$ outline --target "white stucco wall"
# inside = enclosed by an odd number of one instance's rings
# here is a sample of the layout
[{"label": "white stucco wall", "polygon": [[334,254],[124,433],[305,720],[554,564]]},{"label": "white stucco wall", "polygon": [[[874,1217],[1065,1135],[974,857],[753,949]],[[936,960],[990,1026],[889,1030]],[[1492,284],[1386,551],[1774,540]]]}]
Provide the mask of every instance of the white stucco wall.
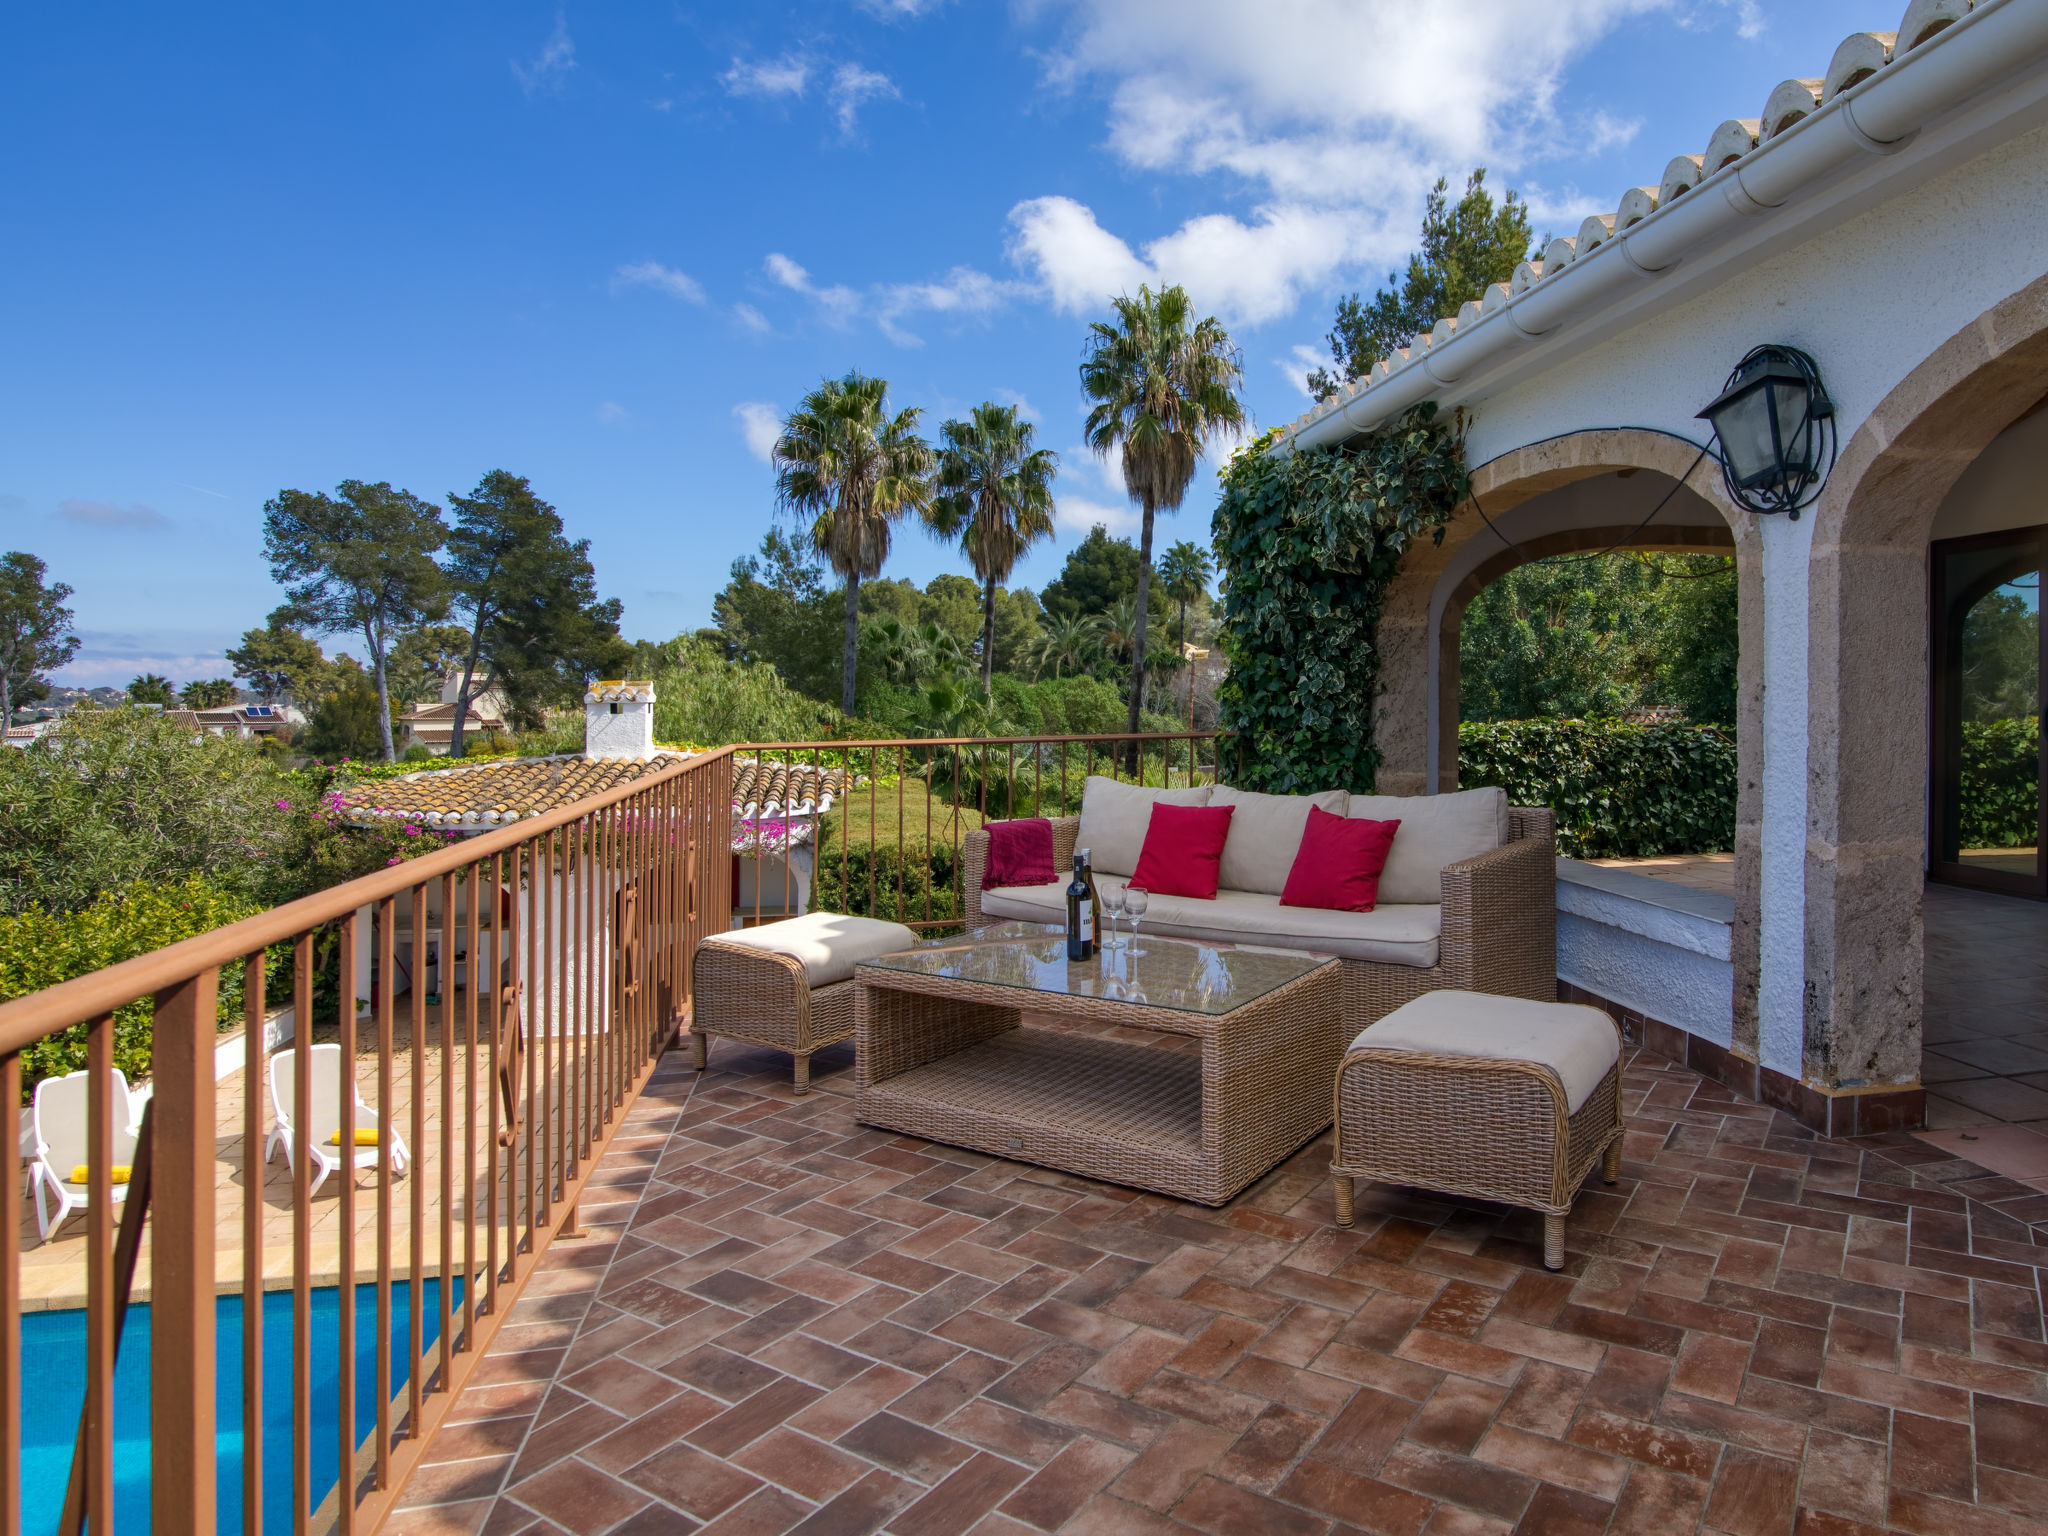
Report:
[{"label": "white stucco wall", "polygon": [[[2035,126],[1895,197],[1866,196],[1867,210],[1792,248],[1735,271],[1722,282],[1493,392],[1476,392],[1461,401],[1472,414],[1467,456],[1474,466],[1528,444],[1609,426],[1650,428],[1705,442],[1705,424],[1694,418],[1743,354],[1762,341],[1790,343],[1813,354],[1837,406],[1839,435],[1845,442],[1892,389],[1951,336],[2041,275],[2048,258],[2048,129]],[[1760,1060],[1795,1078],[1802,1072],[1808,679],[1808,579],[1813,523],[1810,518],[1763,520],[1763,679]],[[1977,505],[2000,494],[1987,469]],[[2031,473],[2037,506],[2043,483],[2036,452]]]},{"label": "white stucco wall", "polygon": [[1732,899],[1626,871],[1559,858],[1557,886],[1558,974],[1561,980],[1727,1048],[1733,1041]]},{"label": "white stucco wall", "polygon": [[2048,409],[2043,409],[2008,428],[1972,463],[1944,501],[1937,514],[1932,537],[1941,540],[2048,523]]}]

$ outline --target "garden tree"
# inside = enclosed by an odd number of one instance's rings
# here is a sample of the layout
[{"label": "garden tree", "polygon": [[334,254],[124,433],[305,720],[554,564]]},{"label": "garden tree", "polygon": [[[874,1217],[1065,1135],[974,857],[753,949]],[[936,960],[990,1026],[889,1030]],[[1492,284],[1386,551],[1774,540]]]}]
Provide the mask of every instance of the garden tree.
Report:
[{"label": "garden tree", "polygon": [[1448,204],[1448,182],[1440,177],[1426,200],[1419,250],[1410,257],[1405,278],[1389,273],[1388,284],[1363,303],[1356,292],[1338,302],[1333,331],[1327,337],[1336,371],[1313,370],[1305,381],[1313,397],[1325,400],[1344,384],[1365,377],[1374,363],[1455,313],[1463,303],[1479,299],[1490,284],[1508,281],[1533,244],[1527,205],[1512,189],[1497,207],[1486,188],[1484,167],[1471,172],[1463,195],[1455,205]]},{"label": "garden tree", "polygon": [[1962,719],[1974,722],[2028,718],[2040,713],[2038,575],[2032,575],[1993,590],[1974,603],[1964,617],[1961,648]]},{"label": "garden tree", "polygon": [[823,738],[835,722],[831,708],[790,688],[772,664],[727,660],[718,641],[685,636],[658,647],[646,674],[656,681],[655,739],[712,746],[751,741],[804,740]]},{"label": "garden tree", "polygon": [[1092,322],[1080,370],[1082,393],[1092,404],[1084,429],[1089,446],[1102,458],[1119,451],[1124,484],[1142,514],[1133,626],[1135,641],[1127,727],[1135,734],[1144,697],[1152,546],[1156,513],[1178,511],[1208,440],[1241,432],[1244,416],[1235,388],[1243,381],[1241,359],[1224,328],[1213,316],[1195,320],[1191,300],[1178,284],[1156,293],[1142,284],[1137,297],[1121,296],[1113,302],[1114,322]]},{"label": "garden tree", "polygon": [[[427,624],[401,635],[393,645],[388,668],[394,717],[401,718],[408,708],[429,702],[439,702],[445,678],[463,665],[470,648],[470,633],[460,625]],[[474,691],[479,695],[485,690],[479,685]]]},{"label": "garden tree", "polygon": [[387,704],[380,716],[380,697],[368,674],[350,658],[343,657],[335,670],[336,685],[314,708],[298,745],[317,762],[334,763],[376,759],[391,739],[391,723]]},{"label": "garden tree", "polygon": [[1208,584],[1214,573],[1213,563],[1207,551],[1190,541],[1180,541],[1168,550],[1161,563],[1162,590],[1179,606],[1179,628],[1176,654],[1187,673],[1187,708],[1192,719],[1193,697],[1193,673],[1187,665],[1188,611],[1190,605],[1206,597]]},{"label": "garden tree", "polygon": [[[845,592],[826,588],[815,553],[795,543],[781,529],[771,529],[763,538],[760,554],[734,561],[727,584],[713,599],[713,613],[721,645],[729,659],[772,664],[786,683],[815,698],[830,698],[836,690],[845,607]],[[910,587],[906,617],[916,623],[916,591]],[[869,586],[890,589],[899,584],[882,581]]]},{"label": "garden tree", "polygon": [[1104,526],[1097,524],[1067,556],[1059,576],[1044,587],[1039,597],[1047,613],[1062,619],[1088,618],[1103,612],[1120,598],[1135,595],[1139,557],[1137,548],[1125,539],[1111,539]]},{"label": "garden tree", "polygon": [[508,664],[500,653],[508,633],[499,618],[523,604],[530,606],[553,580],[557,564],[588,569],[587,540],[571,545],[557,509],[534,494],[527,479],[497,469],[483,476],[471,496],[450,495],[455,521],[448,535],[446,568],[454,609],[465,620],[466,640],[450,664],[460,670],[450,755],[462,756],[468,707]]},{"label": "garden tree", "polygon": [[1033,676],[1040,677],[1049,666],[1056,680],[1066,671],[1084,669],[1100,649],[1100,642],[1092,619],[1073,617],[1053,617],[1043,629],[1032,654]]},{"label": "garden tree", "polygon": [[185,708],[193,710],[223,708],[236,702],[238,691],[229,677],[209,680],[193,680],[180,691],[179,701]]},{"label": "garden tree", "polygon": [[633,649],[618,633],[623,604],[618,598],[600,599],[587,539],[571,542],[560,532],[559,519],[548,509],[556,531],[520,545],[508,559],[500,591],[500,608],[485,638],[485,651],[506,701],[508,721],[524,728],[539,727],[549,706],[576,703],[592,678],[619,675]]},{"label": "garden tree", "polygon": [[1027,588],[1005,589],[998,588],[995,606],[995,669],[1000,672],[1020,672],[1029,668],[1032,652],[1043,625],[1043,611],[1036,596]]},{"label": "garden tree", "polygon": [[1460,632],[1461,717],[1477,721],[1616,717],[1651,706],[1676,706],[1694,723],[1733,724],[1737,650],[1735,580],[1731,560],[1721,556],[1616,554],[1536,562],[1513,569],[1481,591],[1466,609]]},{"label": "garden tree", "polygon": [[317,642],[290,624],[286,610],[281,609],[270,615],[264,628],[246,631],[239,646],[227,650],[226,659],[236,675],[267,704],[274,704],[286,696],[308,709],[333,686],[332,668]]},{"label": "garden tree", "polygon": [[941,536],[956,538],[982,584],[981,683],[984,696],[991,692],[995,655],[995,596],[1032,544],[1053,535],[1054,511],[1051,487],[1059,463],[1055,452],[1034,448],[1035,426],[1021,418],[1018,408],[984,401],[965,419],[944,422],[934,481],[933,527]]},{"label": "garden tree", "polygon": [[129,701],[136,704],[146,704],[169,708],[176,702],[174,686],[168,677],[153,673],[146,673],[133,678],[127,688]]},{"label": "garden tree", "polygon": [[70,662],[80,643],[72,631],[73,612],[63,605],[74,589],[64,583],[46,583],[47,566],[39,557],[17,551],[0,556],[0,728],[12,723],[14,710],[48,696],[48,684],[41,674]]},{"label": "garden tree", "polygon": [[265,550],[274,576],[289,598],[281,611],[288,621],[329,633],[354,632],[364,639],[378,701],[377,718],[384,760],[394,760],[388,669],[391,648],[398,636],[446,613],[449,600],[447,579],[434,557],[448,536],[438,505],[387,484],[345,480],[335,496],[287,489],[265,504]]},{"label": "garden tree", "polygon": [[773,450],[779,507],[807,523],[808,540],[846,584],[840,704],[847,715],[855,711],[859,633],[859,584],[864,577],[878,575],[888,555],[895,523],[906,514],[928,517],[932,452],[916,430],[920,412],[913,407],[891,414],[887,408],[887,382],[852,371],[811,391],[785,421]]}]

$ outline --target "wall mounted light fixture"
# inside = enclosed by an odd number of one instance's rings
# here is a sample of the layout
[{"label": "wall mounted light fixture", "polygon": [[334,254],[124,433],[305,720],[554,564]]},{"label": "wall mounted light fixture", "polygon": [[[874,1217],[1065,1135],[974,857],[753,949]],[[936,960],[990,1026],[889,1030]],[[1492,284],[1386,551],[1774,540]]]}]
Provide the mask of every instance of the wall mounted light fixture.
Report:
[{"label": "wall mounted light fixture", "polygon": [[1756,514],[1787,513],[1792,520],[1818,497],[1834,464],[1837,446],[1833,406],[1811,356],[1797,348],[1769,343],[1749,351],[1729,377],[1721,394],[1697,415],[1711,423],[1718,442],[1725,487],[1731,499]]}]

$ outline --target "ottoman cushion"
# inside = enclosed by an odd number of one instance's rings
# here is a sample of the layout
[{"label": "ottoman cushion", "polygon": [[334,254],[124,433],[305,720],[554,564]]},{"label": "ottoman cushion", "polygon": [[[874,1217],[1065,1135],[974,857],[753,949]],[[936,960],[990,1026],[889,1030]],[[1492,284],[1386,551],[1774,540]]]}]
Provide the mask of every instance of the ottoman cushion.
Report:
[{"label": "ottoman cushion", "polygon": [[912,947],[918,942],[915,932],[902,924],[852,915],[818,912],[709,937],[704,943],[773,952],[798,960],[805,968],[807,983],[813,990],[851,979],[859,962]]},{"label": "ottoman cushion", "polygon": [[1381,1049],[1526,1061],[1546,1066],[1556,1073],[1566,1092],[1568,1112],[1575,1112],[1606,1077],[1620,1057],[1617,1033],[1607,1014],[1596,1008],[1453,990],[1428,992],[1396,1009],[1357,1035],[1351,1050]]}]

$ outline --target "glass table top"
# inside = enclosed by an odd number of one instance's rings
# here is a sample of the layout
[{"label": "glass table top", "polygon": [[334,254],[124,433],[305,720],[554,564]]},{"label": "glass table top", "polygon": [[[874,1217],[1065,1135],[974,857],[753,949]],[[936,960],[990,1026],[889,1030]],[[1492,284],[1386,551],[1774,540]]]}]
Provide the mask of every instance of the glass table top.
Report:
[{"label": "glass table top", "polygon": [[1038,993],[1086,998],[1210,1015],[1223,1015],[1331,963],[1329,959],[1296,951],[1141,935],[1127,949],[1099,950],[1089,961],[1068,962],[1063,927],[1010,921],[953,938],[922,941],[917,947],[864,962],[862,968],[1005,986]]}]

